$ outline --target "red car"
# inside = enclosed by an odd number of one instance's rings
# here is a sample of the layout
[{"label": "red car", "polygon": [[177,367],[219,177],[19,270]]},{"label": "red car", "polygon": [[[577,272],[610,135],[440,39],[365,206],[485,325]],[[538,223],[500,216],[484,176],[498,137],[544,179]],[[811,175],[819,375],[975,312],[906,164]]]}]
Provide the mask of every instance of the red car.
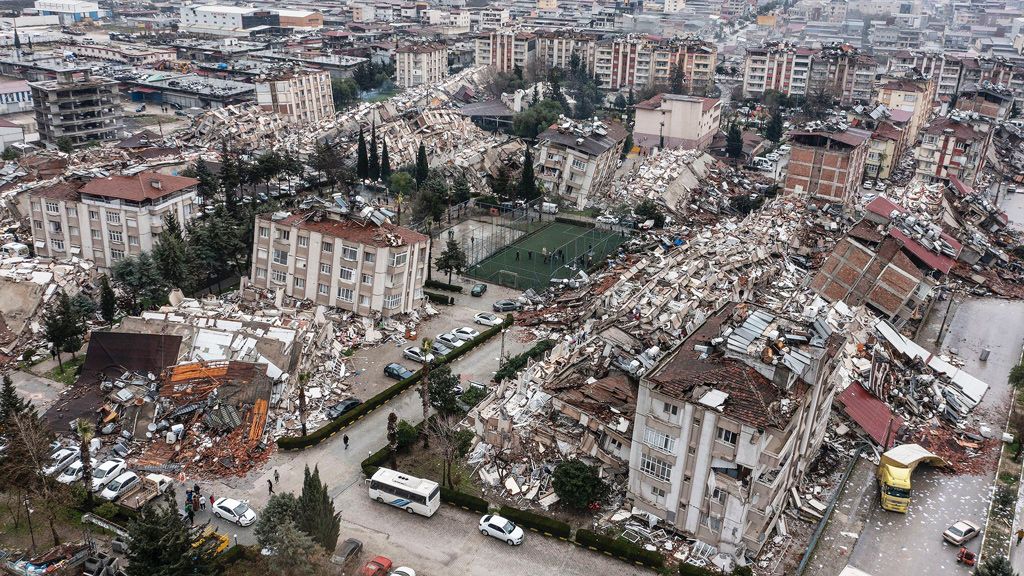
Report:
[{"label": "red car", "polygon": [[377,556],[363,567],[359,573],[362,576],[387,576],[393,565],[391,560],[382,556]]}]

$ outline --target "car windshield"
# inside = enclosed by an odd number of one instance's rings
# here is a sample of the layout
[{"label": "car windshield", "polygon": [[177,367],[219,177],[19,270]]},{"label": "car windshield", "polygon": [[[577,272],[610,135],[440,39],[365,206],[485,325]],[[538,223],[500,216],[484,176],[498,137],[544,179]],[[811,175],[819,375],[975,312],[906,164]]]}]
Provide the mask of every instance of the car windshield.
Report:
[{"label": "car windshield", "polygon": [[516,529],[516,525],[510,521],[506,520],[505,524],[501,528],[505,534],[510,534]]},{"label": "car windshield", "polygon": [[111,491],[116,491],[120,488],[121,482],[120,482],[116,480],[114,481],[113,481],[108,485],[108,489],[113,490]]},{"label": "car windshield", "polygon": [[886,495],[899,498],[909,498],[911,493],[909,489],[898,488],[890,486],[886,486]]},{"label": "car windshield", "polygon": [[240,503],[231,511],[238,517],[242,517],[250,508],[244,503]]}]

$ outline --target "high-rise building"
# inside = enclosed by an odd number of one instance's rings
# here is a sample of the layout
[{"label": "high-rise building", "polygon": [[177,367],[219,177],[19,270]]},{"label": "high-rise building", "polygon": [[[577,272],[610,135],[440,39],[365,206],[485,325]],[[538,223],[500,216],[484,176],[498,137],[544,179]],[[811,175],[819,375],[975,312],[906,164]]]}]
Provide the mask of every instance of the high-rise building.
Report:
[{"label": "high-rise building", "polygon": [[598,41],[595,48],[594,62],[591,71],[601,87],[607,90],[618,90],[630,87],[637,89],[653,84],[669,85],[676,66],[682,66],[685,88],[700,89],[708,87],[713,83],[718,49],[714,44],[693,38],[679,39],[661,39],[646,35],[635,35],[631,34]]},{"label": "high-rise building", "polygon": [[585,208],[591,195],[609,184],[617,166],[617,161],[627,134],[626,129],[618,123],[605,123],[564,119],[538,136],[539,151],[535,159],[535,173],[547,192],[561,197],[579,209]]},{"label": "high-rise building", "polygon": [[29,83],[32,93],[33,107],[41,141],[53,145],[66,141],[75,147],[119,137],[122,126],[123,110],[119,101],[117,81],[103,77],[92,76],[91,67],[59,69],[56,79]]},{"label": "high-rise building", "polygon": [[800,131],[790,133],[791,150],[785,180],[784,189],[787,194],[807,194],[811,199],[836,204],[845,204],[856,199],[863,176],[870,132],[851,128],[844,130]]},{"label": "high-rise building", "polygon": [[514,29],[504,28],[484,33],[476,38],[476,65],[489,66],[500,72],[512,72],[516,66],[523,70],[531,64],[536,56],[537,39],[535,34]]},{"label": "high-rise building", "polygon": [[952,116],[936,118],[923,127],[921,141],[915,152],[917,176],[928,182],[942,181],[948,182],[950,177],[954,176],[961,182],[974,187],[986,163],[986,156],[993,134],[987,121],[977,121]]},{"label": "high-rise building", "polygon": [[448,51],[445,43],[407,43],[399,46],[395,52],[396,72],[396,81],[399,86],[407,88],[419,85],[436,83],[448,75]]},{"label": "high-rise building", "polygon": [[263,110],[274,112],[292,123],[307,123],[324,121],[334,117],[335,109],[332,92],[330,71],[306,70],[299,69],[285,72],[263,79],[256,83],[256,102]]}]

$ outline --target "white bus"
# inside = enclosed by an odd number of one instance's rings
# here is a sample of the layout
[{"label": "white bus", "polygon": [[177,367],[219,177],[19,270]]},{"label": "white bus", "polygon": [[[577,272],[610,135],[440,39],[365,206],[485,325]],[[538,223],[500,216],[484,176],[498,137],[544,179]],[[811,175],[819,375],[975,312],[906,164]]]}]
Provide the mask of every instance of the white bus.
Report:
[{"label": "white bus", "polygon": [[437,482],[414,477],[386,468],[379,468],[369,481],[369,496],[378,502],[385,503],[404,509],[410,513],[416,513],[428,517],[433,515],[440,506],[440,488]]}]

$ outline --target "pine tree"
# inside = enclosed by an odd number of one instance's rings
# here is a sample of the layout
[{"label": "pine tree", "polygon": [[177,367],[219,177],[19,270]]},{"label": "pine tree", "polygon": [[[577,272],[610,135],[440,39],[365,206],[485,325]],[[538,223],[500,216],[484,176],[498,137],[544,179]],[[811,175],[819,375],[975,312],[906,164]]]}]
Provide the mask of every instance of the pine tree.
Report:
[{"label": "pine tree", "polygon": [[318,466],[311,472],[306,465],[302,492],[298,499],[297,526],[330,553],[335,550],[340,532],[340,513],[335,512],[334,504],[328,493],[327,488],[320,479]]},{"label": "pine tree", "polygon": [[772,142],[778,143],[782,137],[784,129],[784,123],[781,111],[777,106],[772,112],[768,123],[765,130],[765,137]]},{"label": "pine tree", "polygon": [[108,279],[105,274],[101,279],[100,294],[100,307],[101,315],[105,322],[112,323],[114,320],[116,312],[116,297]]},{"label": "pine tree", "polygon": [[671,89],[673,94],[684,94],[684,86],[685,76],[681,61],[677,62],[673,68],[671,78]]},{"label": "pine tree", "polygon": [[215,550],[218,543],[214,538],[201,539],[203,526],[191,527],[187,519],[179,516],[176,505],[170,497],[142,508],[135,520],[128,525],[129,547],[127,555],[130,564],[124,569],[128,576],[177,576],[187,574],[191,576],[212,576],[218,573],[219,566],[215,559]]},{"label": "pine tree", "polygon": [[532,154],[531,150],[527,147],[524,157],[520,180],[516,190],[518,198],[527,202],[531,202],[539,196],[534,170]]},{"label": "pine tree", "polygon": [[225,205],[229,213],[233,215],[236,214],[238,204],[237,199],[238,189],[241,184],[241,170],[238,158],[230,150],[226,139],[222,141],[220,179],[221,191],[224,196]]},{"label": "pine tree", "polygon": [[13,44],[16,51],[21,49],[21,43],[19,35],[17,29],[14,30],[14,35]]},{"label": "pine tree", "polygon": [[428,178],[430,174],[429,163],[427,158],[426,149],[423,143],[421,142],[418,149],[416,162],[415,177],[417,185],[422,185]]},{"label": "pine tree", "polygon": [[380,178],[383,182],[388,183],[392,173],[386,138],[382,138],[382,148],[380,166]]},{"label": "pine tree", "polygon": [[449,237],[445,248],[436,260],[435,265],[438,271],[448,273],[448,283],[451,284],[453,273],[463,273],[467,267],[468,263],[467,257],[459,243],[454,237]]},{"label": "pine tree", "polygon": [[195,170],[196,177],[199,181],[197,185],[197,194],[205,204],[215,197],[219,184],[217,177],[211,172],[206,162],[201,159],[196,162]]},{"label": "pine tree", "polygon": [[63,369],[61,352],[65,351],[73,340],[76,329],[74,325],[75,321],[74,312],[71,306],[70,299],[62,289],[44,314],[43,323],[45,338],[51,345],[56,355],[60,368]]},{"label": "pine tree", "polygon": [[733,121],[727,133],[726,150],[727,157],[735,158],[740,158],[743,153],[743,148],[742,131],[737,122]]},{"label": "pine tree", "polygon": [[376,133],[374,123],[371,130],[371,138],[368,165],[368,175],[370,180],[375,181],[380,177],[380,163],[378,155]]},{"label": "pine tree", "polygon": [[369,175],[369,167],[367,153],[367,149],[363,130],[361,127],[360,129],[357,146],[357,175],[360,180],[365,180]]},{"label": "pine tree", "polygon": [[161,277],[167,286],[180,288],[184,291],[190,291],[192,282],[186,246],[182,230],[174,213],[172,212],[165,217],[163,230],[158,237],[152,253]]},{"label": "pine tree", "polygon": [[14,416],[24,413],[31,408],[31,403],[23,399],[19,396],[11,378],[10,373],[4,373],[2,380],[2,388],[0,388],[0,434],[4,434],[9,423]]}]

